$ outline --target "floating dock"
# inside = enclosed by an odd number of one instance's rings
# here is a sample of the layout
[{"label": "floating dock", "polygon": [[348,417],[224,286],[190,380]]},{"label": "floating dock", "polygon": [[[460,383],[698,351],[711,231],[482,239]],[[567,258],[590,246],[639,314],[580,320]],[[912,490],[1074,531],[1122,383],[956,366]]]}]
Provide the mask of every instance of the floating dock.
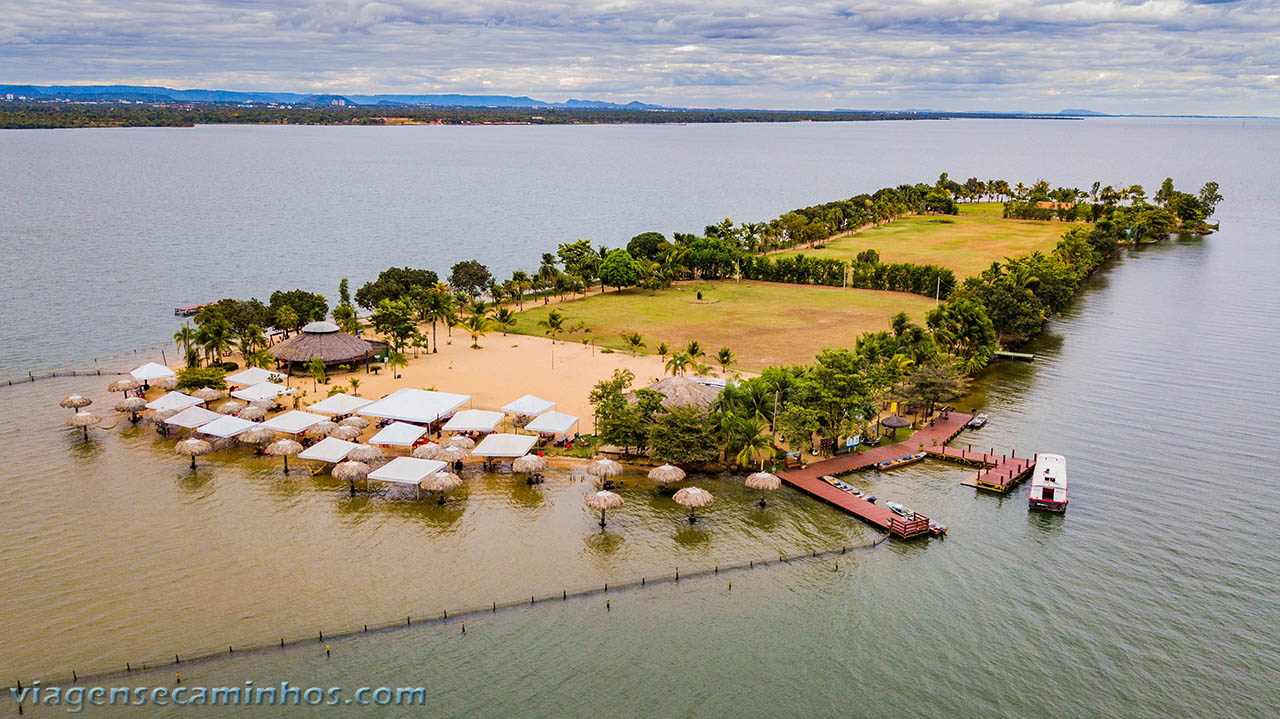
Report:
[{"label": "floating dock", "polygon": [[193,305],[175,307],[174,312],[175,316],[191,316],[197,314],[202,308],[218,304],[215,302],[210,302]]},{"label": "floating dock", "polygon": [[1017,457],[1016,452],[1005,455],[994,454],[994,450],[989,452],[975,451],[971,449],[943,446],[925,449],[934,458],[950,461],[980,468],[977,476],[971,481],[962,482],[964,485],[1004,494],[1033,471],[1035,464],[1034,458]]},{"label": "floating dock", "polygon": [[1034,354],[1005,351],[997,351],[994,355],[999,358],[1030,362],[1035,360]]}]

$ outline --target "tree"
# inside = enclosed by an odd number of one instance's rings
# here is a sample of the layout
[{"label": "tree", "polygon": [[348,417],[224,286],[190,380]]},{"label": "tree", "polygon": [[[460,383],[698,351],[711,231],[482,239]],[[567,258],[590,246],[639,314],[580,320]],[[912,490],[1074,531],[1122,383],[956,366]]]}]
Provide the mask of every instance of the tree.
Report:
[{"label": "tree", "polygon": [[646,344],[643,340],[642,336],[637,331],[619,333],[623,342],[631,352],[633,357],[637,356],[639,350],[645,348]]},{"label": "tree", "polygon": [[721,368],[722,374],[727,374],[728,368],[736,362],[735,356],[732,350],[727,347],[723,347],[717,352],[716,359]]},{"label": "tree", "polygon": [[472,339],[472,343],[471,348],[476,349],[482,348],[478,344],[478,339],[490,330],[492,326],[492,320],[485,314],[477,312],[469,315],[463,322],[462,325],[469,333]]},{"label": "tree", "polygon": [[691,360],[696,361],[705,356],[705,352],[697,340],[690,340],[686,346],[685,353]]},{"label": "tree", "polygon": [[1219,183],[1211,181],[1205,184],[1199,191],[1198,198],[1204,210],[1206,218],[1213,215],[1217,205],[1224,199],[1219,193]]},{"label": "tree", "polygon": [[363,325],[359,319],[353,306],[349,304],[339,304],[334,308],[332,313],[334,321],[342,332],[354,335],[358,335],[363,330]]},{"label": "tree", "polygon": [[189,366],[181,369],[177,372],[175,389],[188,392],[206,387],[216,389],[226,389],[225,372],[222,368],[216,367],[204,368]]},{"label": "tree", "polygon": [[492,276],[488,268],[476,260],[465,260],[452,265],[449,281],[453,288],[463,294],[469,299],[474,299],[486,288],[492,283]]},{"label": "tree", "polygon": [[771,437],[768,433],[768,424],[761,418],[757,416],[738,418],[732,446],[736,451],[733,457],[739,465],[745,467],[754,467],[757,459],[762,460],[773,453],[774,449]]},{"label": "tree", "polygon": [[404,299],[416,288],[428,289],[438,282],[438,275],[434,271],[404,267],[400,268],[392,267],[381,272],[375,280],[364,285],[355,294],[355,302],[369,311],[378,306],[383,299],[394,300]]},{"label": "tree", "polygon": [[958,207],[953,198],[945,192],[940,190],[935,190],[928,193],[925,199],[923,207],[927,211],[936,213],[953,215],[958,214]]},{"label": "tree", "polygon": [[276,291],[271,294],[269,300],[269,307],[278,321],[280,308],[288,305],[296,314],[297,320],[288,329],[298,329],[307,322],[322,320],[328,315],[328,305],[326,300],[322,295],[305,291],[300,289],[286,291]]},{"label": "tree", "polygon": [[593,248],[589,239],[581,239],[571,243],[563,243],[559,245],[556,253],[564,268],[565,272],[580,279],[584,287],[592,283],[596,277],[602,261],[601,255]]},{"label": "tree", "polygon": [[508,307],[499,307],[494,309],[492,317],[494,325],[501,330],[505,337],[508,331],[513,328],[517,322],[515,313]]},{"label": "tree", "polygon": [[195,346],[195,331],[190,324],[184,322],[180,329],[173,335],[173,339],[176,345],[182,350],[184,355],[189,354]]},{"label": "tree", "polygon": [[648,430],[648,444],[650,457],[658,461],[681,464],[707,462],[716,458],[718,443],[712,423],[706,411],[695,405],[682,405],[671,408],[666,412],[656,416]]},{"label": "tree", "polygon": [[812,437],[819,430],[820,424],[819,414],[816,410],[805,407],[798,403],[786,403],[780,410],[775,420],[775,429],[794,446],[799,446],[803,448],[812,448]]},{"label": "tree", "polygon": [[643,271],[639,264],[627,251],[622,249],[611,251],[601,264],[599,269],[599,273],[602,284],[616,287],[620,292],[622,288],[633,286],[639,283],[643,277]]},{"label": "tree", "polygon": [[390,340],[393,345],[398,349],[405,347],[416,329],[412,321],[411,312],[404,301],[383,299],[370,317],[371,324],[377,332]]},{"label": "tree", "polygon": [[265,349],[260,349],[255,350],[249,354],[244,356],[244,359],[246,368],[258,367],[259,368],[269,368],[274,361],[274,357]]},{"label": "tree", "polygon": [[437,321],[446,322],[452,317],[454,301],[452,296],[448,291],[447,286],[442,283],[437,283],[428,291],[426,300],[419,310],[422,317],[431,322],[432,349],[433,353],[438,352],[438,342],[436,330]]},{"label": "tree", "polygon": [[197,329],[195,335],[196,344],[204,351],[208,360],[221,363],[224,354],[230,352],[232,348],[232,328],[228,320],[218,319],[206,323]]},{"label": "tree", "polygon": [[299,316],[295,310],[289,305],[284,305],[275,310],[274,321],[274,326],[287,332],[298,328],[302,325]]},{"label": "tree", "polygon": [[675,352],[664,364],[666,370],[670,372],[672,376],[683,375],[685,372],[694,361],[686,352]]},{"label": "tree", "polygon": [[350,384],[353,396],[359,396],[358,392],[358,388],[361,382],[360,378],[352,376],[348,379],[348,383]]},{"label": "tree", "polygon": [[557,336],[564,330],[565,316],[558,310],[551,310],[545,318],[537,322],[538,326],[544,329],[544,333],[552,339],[554,344]]},{"label": "tree", "polygon": [[408,360],[402,352],[393,350],[388,353],[386,363],[387,367],[391,369],[395,378],[400,378],[400,374],[399,370],[408,366]]},{"label": "tree", "polygon": [[306,369],[313,379],[313,392],[317,389],[317,383],[322,384],[327,384],[326,366],[324,360],[319,357],[314,357],[306,363]]},{"label": "tree", "polygon": [[247,357],[259,348],[265,348],[267,344],[267,339],[261,328],[256,324],[250,324],[243,332],[239,333],[237,340],[238,349],[243,357]]},{"label": "tree", "polygon": [[202,308],[195,317],[196,326],[223,319],[231,325],[233,334],[240,336],[252,325],[269,326],[274,318],[272,310],[256,299],[244,301],[233,299],[221,299],[217,303]]},{"label": "tree", "polygon": [[967,388],[967,378],[952,362],[936,361],[918,367],[908,375],[897,391],[900,398],[913,405],[927,407],[927,413],[932,414],[936,403],[950,401],[962,395]]},{"label": "tree", "polygon": [[651,231],[642,233],[635,236],[628,242],[626,249],[635,259],[657,260],[665,249],[671,247],[663,234]]},{"label": "tree", "polygon": [[667,357],[671,352],[669,346],[664,342],[660,342],[655,351],[665,363]]}]

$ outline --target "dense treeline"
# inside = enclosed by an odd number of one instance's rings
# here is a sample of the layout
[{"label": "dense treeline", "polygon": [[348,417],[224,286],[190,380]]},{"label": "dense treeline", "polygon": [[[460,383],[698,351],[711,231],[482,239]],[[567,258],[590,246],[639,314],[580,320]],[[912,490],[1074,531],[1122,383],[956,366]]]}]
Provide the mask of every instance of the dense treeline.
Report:
[{"label": "dense treeline", "polygon": [[773,258],[769,256],[744,256],[740,262],[742,279],[799,284],[814,284],[865,289],[907,292],[946,299],[957,283],[951,269],[933,265],[920,265],[908,263],[883,264],[873,249],[860,254],[854,262],[830,258],[813,258],[802,255]]},{"label": "dense treeline", "polygon": [[[0,103],[0,129],[162,126],[187,127],[199,124],[284,124],[379,125],[403,122],[453,124],[518,123],[543,124],[623,124],[712,123],[942,119],[970,116],[964,113],[758,111],[754,110],[659,110],[453,107],[391,106],[294,106],[184,105],[27,103]],[[986,117],[1015,117],[996,115],[982,115]]]}]

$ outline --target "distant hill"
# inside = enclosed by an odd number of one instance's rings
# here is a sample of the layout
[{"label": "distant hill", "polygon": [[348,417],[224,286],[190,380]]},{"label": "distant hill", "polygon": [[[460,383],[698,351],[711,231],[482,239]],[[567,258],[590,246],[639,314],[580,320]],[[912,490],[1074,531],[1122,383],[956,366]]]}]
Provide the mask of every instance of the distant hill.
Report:
[{"label": "distant hill", "polygon": [[1063,109],[1056,114],[1066,116],[1075,116],[1079,117],[1088,116],[1094,116],[1099,117],[1106,116],[1108,114],[1086,109]]}]

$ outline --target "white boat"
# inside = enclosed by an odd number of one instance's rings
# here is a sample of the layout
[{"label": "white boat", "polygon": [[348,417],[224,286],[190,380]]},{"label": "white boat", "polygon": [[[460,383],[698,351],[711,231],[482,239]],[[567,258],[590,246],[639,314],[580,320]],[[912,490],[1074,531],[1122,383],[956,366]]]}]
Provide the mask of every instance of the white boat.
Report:
[{"label": "white boat", "polygon": [[1029,494],[1029,508],[1065,513],[1068,502],[1067,473],[1065,456],[1054,454],[1036,454],[1034,473],[1030,483]]}]

